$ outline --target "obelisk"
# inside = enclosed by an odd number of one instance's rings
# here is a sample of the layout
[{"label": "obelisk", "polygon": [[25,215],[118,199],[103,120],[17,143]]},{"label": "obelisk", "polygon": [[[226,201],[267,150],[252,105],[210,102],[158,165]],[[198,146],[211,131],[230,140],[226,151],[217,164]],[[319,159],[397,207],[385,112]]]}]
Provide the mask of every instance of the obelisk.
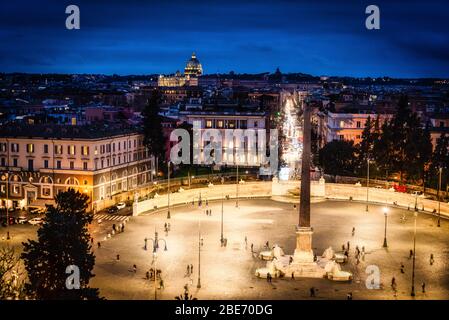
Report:
[{"label": "obelisk", "polygon": [[294,263],[314,263],[314,256],[312,248],[312,231],[310,223],[310,185],[311,139],[311,127],[310,110],[307,102],[303,102],[303,147],[301,169],[301,186],[300,195],[299,218],[299,224],[296,233],[297,236],[296,247],[294,254]]}]

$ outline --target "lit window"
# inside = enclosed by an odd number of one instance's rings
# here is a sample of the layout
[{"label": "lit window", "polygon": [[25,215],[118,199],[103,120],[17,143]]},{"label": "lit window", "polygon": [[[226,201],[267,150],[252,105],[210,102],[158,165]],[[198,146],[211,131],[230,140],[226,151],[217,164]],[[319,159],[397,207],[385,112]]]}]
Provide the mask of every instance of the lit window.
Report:
[{"label": "lit window", "polygon": [[212,121],[210,120],[206,120],[206,128],[212,128]]},{"label": "lit window", "polygon": [[62,145],[55,145],[55,154],[60,155],[62,154]]},{"label": "lit window", "polygon": [[81,148],[81,152],[83,156],[85,156],[89,155],[89,147],[87,146],[82,146]]},{"label": "lit window", "polygon": [[69,145],[68,148],[68,154],[71,155],[75,155],[75,146],[73,145]]},{"label": "lit window", "polygon": [[29,153],[33,153],[34,151],[34,144],[27,144],[27,152]]}]

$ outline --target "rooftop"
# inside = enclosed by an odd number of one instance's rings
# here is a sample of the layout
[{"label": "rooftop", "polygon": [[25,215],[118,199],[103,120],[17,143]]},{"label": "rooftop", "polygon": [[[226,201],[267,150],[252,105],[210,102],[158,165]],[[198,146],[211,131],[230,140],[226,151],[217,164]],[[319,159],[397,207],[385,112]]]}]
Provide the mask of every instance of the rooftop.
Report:
[{"label": "rooftop", "polygon": [[139,127],[120,124],[121,125],[108,125],[104,124],[96,125],[70,126],[66,125],[46,124],[24,124],[12,123],[3,125],[0,128],[0,137],[13,138],[33,138],[56,139],[68,139],[72,140],[77,139],[89,140],[94,139],[98,139],[134,134],[141,132]]}]

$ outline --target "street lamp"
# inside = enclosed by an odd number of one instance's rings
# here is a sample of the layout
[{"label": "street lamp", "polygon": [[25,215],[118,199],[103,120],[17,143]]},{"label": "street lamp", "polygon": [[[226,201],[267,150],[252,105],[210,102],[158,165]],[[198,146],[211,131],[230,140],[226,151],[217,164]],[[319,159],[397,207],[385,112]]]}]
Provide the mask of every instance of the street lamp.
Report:
[{"label": "street lamp", "polygon": [[440,167],[439,170],[439,177],[438,192],[437,196],[438,200],[438,221],[437,226],[440,227],[440,195],[441,185],[442,171],[442,167]]},{"label": "street lamp", "polygon": [[417,209],[414,213],[415,220],[414,221],[414,228],[413,247],[413,253],[412,272],[412,281],[411,296],[414,297],[415,295],[415,266],[416,248],[416,235],[417,217],[418,214]]},{"label": "street lamp", "polygon": [[383,247],[386,248],[388,247],[387,242],[387,221],[388,213],[388,209],[389,208],[385,207],[384,206],[383,211],[385,219],[385,225],[384,240]]},{"label": "street lamp", "polygon": [[367,159],[367,182],[366,205],[366,212],[370,211],[369,210],[369,179],[370,160],[368,156]]},{"label": "street lamp", "polygon": [[172,162],[168,161],[168,169],[167,167],[168,173],[168,190],[167,194],[168,200],[168,206],[167,219],[169,219],[171,218],[170,213],[170,192],[171,194],[170,185],[170,163]]},{"label": "street lamp", "polygon": [[223,222],[224,206],[224,198],[223,191],[224,177],[221,177],[222,190],[222,194],[221,196],[222,200],[221,209],[221,239],[220,237],[221,246],[223,246],[224,240],[223,230],[223,226],[224,220]]},{"label": "street lamp", "polygon": [[203,245],[203,240],[201,237],[201,220],[199,220],[198,227],[199,227],[198,236],[198,277],[197,288],[201,288],[200,272],[201,268],[201,248]]},{"label": "street lamp", "polygon": [[236,158],[236,189],[236,208],[240,207],[239,206],[239,169],[237,157]]},{"label": "street lamp", "polygon": [[153,245],[153,250],[152,255],[153,253],[154,273],[155,284],[154,295],[156,301],[157,299],[157,269],[156,265],[157,257],[157,252],[159,248],[159,241],[163,241],[164,243],[164,251],[167,251],[167,247],[166,240],[162,238],[159,238],[158,235],[157,231],[155,230],[154,238],[145,238],[145,241],[144,250],[147,250],[147,242],[148,240],[152,241]]}]

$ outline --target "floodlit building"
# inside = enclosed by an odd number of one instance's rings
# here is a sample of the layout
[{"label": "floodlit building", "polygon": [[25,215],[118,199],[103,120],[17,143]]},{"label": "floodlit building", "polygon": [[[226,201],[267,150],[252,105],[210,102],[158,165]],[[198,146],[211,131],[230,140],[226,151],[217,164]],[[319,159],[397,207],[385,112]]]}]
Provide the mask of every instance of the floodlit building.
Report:
[{"label": "floodlit building", "polygon": [[143,144],[143,136],[138,129],[132,127],[31,125],[9,125],[0,128],[0,206],[11,208],[43,207],[47,204],[52,204],[55,195],[69,188],[73,188],[88,195],[91,200],[89,209],[98,210],[121,201],[132,200],[135,193],[152,184],[154,169],[154,159],[149,154]]}]

